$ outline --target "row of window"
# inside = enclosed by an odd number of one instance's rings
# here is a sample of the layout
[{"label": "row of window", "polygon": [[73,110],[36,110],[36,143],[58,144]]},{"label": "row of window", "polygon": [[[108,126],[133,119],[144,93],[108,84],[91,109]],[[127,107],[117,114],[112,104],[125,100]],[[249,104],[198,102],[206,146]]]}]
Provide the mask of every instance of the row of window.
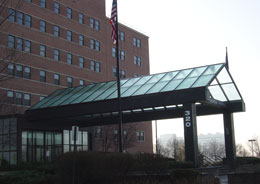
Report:
[{"label": "row of window", "polygon": [[[144,131],[136,131],[136,140],[139,141],[144,141],[145,139],[145,135]],[[102,138],[103,134],[102,133],[102,127],[96,127],[95,130],[95,138]],[[127,130],[123,130],[122,134],[123,134],[124,139],[127,139],[128,138],[128,134]],[[114,129],[114,138],[117,139],[118,137],[118,130],[116,129]]]},{"label": "row of window", "polygon": [[24,93],[16,91],[8,91],[7,94],[8,99],[8,103],[13,104],[28,106],[32,105],[31,104],[31,95],[27,93]]},{"label": "row of window", "polygon": [[[11,48],[21,51],[24,51],[30,53],[31,51],[31,42],[27,40],[24,40],[21,38],[10,35],[8,37],[8,47]],[[101,72],[101,64],[100,62],[91,60],[90,63],[90,69],[93,71],[97,72]],[[60,61],[61,52],[57,49],[54,49],[53,52],[53,59],[57,61]],[[67,64],[71,65],[73,64],[74,56],[70,53],[66,53],[67,60]],[[44,45],[40,45],[40,50],[39,55],[43,57],[46,57],[46,46]],[[78,57],[78,65],[80,68],[84,68],[85,66],[83,57]],[[97,43],[96,46],[97,48]]]},{"label": "row of window", "polygon": [[[17,17],[16,15],[16,11],[12,9],[9,9],[11,17],[10,15],[9,20],[15,22],[16,22],[19,24],[24,25],[28,27],[31,27],[32,25],[32,17],[29,15],[24,14],[21,12],[17,11]],[[94,50],[99,51],[100,51],[100,41],[94,40],[95,39],[90,39],[90,43],[89,47]],[[57,37],[60,37],[60,32],[63,31],[59,26],[55,25],[53,25],[53,33],[50,33]],[[46,21],[42,20],[40,20],[40,26],[39,30],[42,32],[47,32],[47,25]],[[71,42],[75,40],[73,40],[73,35],[71,30],[66,30],[66,39]],[[78,44],[82,46],[86,45],[85,44],[84,37],[85,39],[84,35],[79,34],[78,37]]]},{"label": "row of window", "polygon": [[[85,23],[84,18],[84,14],[80,12],[74,13],[72,9],[68,7],[66,7],[66,17],[70,19],[74,19],[73,15],[75,16],[76,14],[79,16],[75,17],[75,20],[78,21],[78,23],[83,24]],[[91,17],[89,19],[91,28],[96,30],[100,30],[100,21],[95,19]],[[58,14],[60,14],[61,10],[61,6],[59,2],[54,1],[53,7],[53,11]],[[40,3],[40,7],[45,8],[50,8],[48,7],[47,6],[47,0],[41,0]],[[33,1],[31,0],[26,0],[26,1],[31,3]]]},{"label": "row of window", "polygon": [[[126,78],[126,71],[121,69],[119,70],[120,76],[120,78]],[[113,77],[117,77],[117,68],[113,67]]]},{"label": "row of window", "polygon": [[[142,65],[142,61],[141,57],[135,56],[134,57],[134,64],[139,65],[137,66],[141,66]],[[119,50],[119,58],[124,61],[125,61],[126,57],[126,55],[125,51]],[[114,47],[112,47],[112,56],[115,57],[116,57],[116,48]]]},{"label": "row of window", "polygon": [[[8,75],[13,76],[15,76],[21,78],[31,79],[31,68],[29,67],[18,64],[15,65],[14,63],[9,63],[8,66]],[[53,74],[53,83],[56,85],[60,85],[60,75],[58,74]],[[42,70],[40,70],[40,82],[46,82],[46,71]],[[69,76],[67,78],[67,87],[73,87],[73,78]],[[79,85],[84,85],[84,80],[79,80]],[[94,63],[94,65],[97,65],[97,63]],[[98,66],[93,66],[96,67]]]}]

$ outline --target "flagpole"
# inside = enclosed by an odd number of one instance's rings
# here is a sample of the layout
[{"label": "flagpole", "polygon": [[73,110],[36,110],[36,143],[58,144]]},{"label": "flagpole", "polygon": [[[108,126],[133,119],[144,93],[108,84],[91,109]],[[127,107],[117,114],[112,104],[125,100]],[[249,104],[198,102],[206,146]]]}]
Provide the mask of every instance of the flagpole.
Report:
[{"label": "flagpole", "polygon": [[227,70],[229,70],[229,66],[228,55],[228,48],[226,46],[226,59],[225,63],[226,61],[226,66]]},{"label": "flagpole", "polygon": [[[123,151],[122,134],[122,110],[121,97],[120,80],[120,72],[119,53],[118,29],[118,12],[117,8],[116,9],[116,50],[117,68],[117,87],[118,101],[118,105],[119,111],[118,109],[119,115],[118,133],[119,151],[121,154]],[[117,6],[117,0],[116,1],[116,7],[118,7]]]}]

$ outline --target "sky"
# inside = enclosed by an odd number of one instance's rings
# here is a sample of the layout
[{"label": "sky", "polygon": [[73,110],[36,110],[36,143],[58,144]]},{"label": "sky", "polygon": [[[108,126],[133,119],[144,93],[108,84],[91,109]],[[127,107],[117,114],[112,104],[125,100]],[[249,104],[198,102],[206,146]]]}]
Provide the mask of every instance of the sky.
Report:
[{"label": "sky", "polygon": [[[238,113],[234,113],[234,120],[236,143],[247,144],[248,140],[255,136],[260,136],[260,117],[258,119],[260,99],[260,87],[258,87],[260,78],[260,0],[156,0],[118,0],[118,14],[119,22],[149,36],[149,47],[150,69],[151,74],[176,70],[225,62],[225,48],[228,47],[229,66],[231,74],[242,95],[246,105],[246,112]],[[197,117],[198,129],[198,134],[217,133],[215,132],[224,133],[222,114],[217,116]],[[158,121],[158,135],[172,133],[183,137],[183,119],[172,119],[168,120]],[[112,0],[106,0],[106,15],[110,18]]]}]

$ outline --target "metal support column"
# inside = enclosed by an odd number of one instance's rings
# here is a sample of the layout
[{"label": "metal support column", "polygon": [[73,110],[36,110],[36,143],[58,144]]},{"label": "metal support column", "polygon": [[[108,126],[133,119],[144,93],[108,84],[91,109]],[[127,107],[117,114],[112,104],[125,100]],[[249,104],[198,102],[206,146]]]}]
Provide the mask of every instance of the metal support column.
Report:
[{"label": "metal support column", "polygon": [[197,131],[196,112],[196,107],[194,103],[189,103],[191,104],[184,104],[183,107],[184,128],[184,132],[185,148],[185,160],[193,162],[194,166],[195,167],[199,167],[199,159],[198,144]]},{"label": "metal support column", "polygon": [[225,141],[226,159],[227,163],[233,165],[235,164],[236,158],[236,152],[235,139],[234,128],[233,113],[228,112],[224,112],[223,114],[224,120],[224,127]]}]

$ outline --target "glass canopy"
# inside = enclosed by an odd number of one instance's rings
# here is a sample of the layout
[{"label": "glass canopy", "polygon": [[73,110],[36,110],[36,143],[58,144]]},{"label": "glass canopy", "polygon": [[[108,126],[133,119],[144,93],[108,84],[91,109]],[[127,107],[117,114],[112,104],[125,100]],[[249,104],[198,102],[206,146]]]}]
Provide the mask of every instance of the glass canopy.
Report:
[{"label": "glass canopy", "polygon": [[[212,98],[219,101],[226,102],[239,100],[243,100],[228,70],[226,69],[225,64],[216,64],[212,65],[199,67],[175,71],[133,78],[123,79],[121,81],[121,97],[123,98],[141,95],[166,92],[201,87],[208,87]],[[30,108],[31,109],[36,109],[82,103],[113,99],[117,98],[117,85],[116,81],[105,82],[71,88],[61,89],[54,92],[47,97]]]}]

